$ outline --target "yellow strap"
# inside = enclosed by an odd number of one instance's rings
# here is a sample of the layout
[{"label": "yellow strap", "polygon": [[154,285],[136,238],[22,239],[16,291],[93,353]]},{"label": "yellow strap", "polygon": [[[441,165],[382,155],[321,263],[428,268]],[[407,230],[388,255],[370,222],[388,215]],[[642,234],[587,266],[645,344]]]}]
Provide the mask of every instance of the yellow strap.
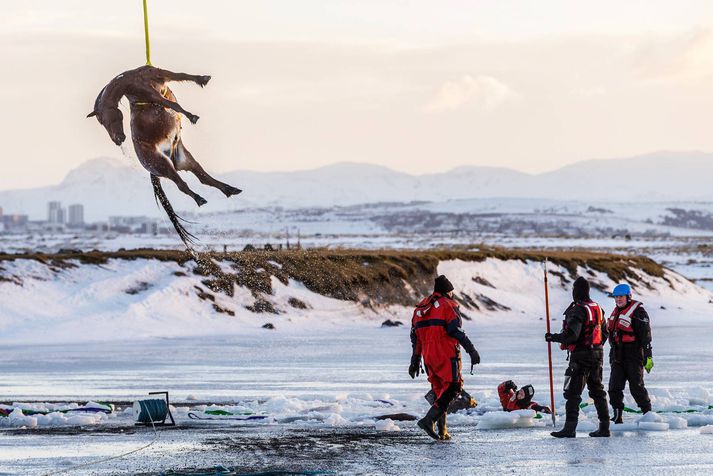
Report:
[{"label": "yellow strap", "polygon": [[143,0],[144,27],[145,37],[146,61],[146,65],[151,66],[150,55],[150,47],[149,32],[148,19],[147,4],[147,0]]}]

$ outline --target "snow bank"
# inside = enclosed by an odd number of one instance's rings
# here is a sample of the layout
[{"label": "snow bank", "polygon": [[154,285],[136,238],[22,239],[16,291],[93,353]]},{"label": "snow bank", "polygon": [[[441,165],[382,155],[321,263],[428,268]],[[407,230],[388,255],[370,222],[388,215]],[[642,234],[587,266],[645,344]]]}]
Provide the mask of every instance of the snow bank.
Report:
[{"label": "snow bank", "polygon": [[[265,297],[281,314],[256,313],[246,308],[255,304],[256,299],[249,289],[236,286],[231,296],[218,292],[210,292],[203,283],[203,277],[177,263],[143,259],[131,260],[114,259],[103,265],[80,265],[67,269],[55,269],[45,264],[30,260],[19,260],[3,263],[3,274],[20,277],[21,283],[0,280],[0,302],[4,302],[0,324],[0,343],[51,343],[122,340],[209,335],[227,335],[266,332],[262,327],[266,321],[273,323],[277,329],[298,332],[307,328],[330,328],[336,324],[370,326],[388,317],[403,319],[403,308],[378,313],[356,303],[329,298],[309,291],[300,283],[292,281],[286,286],[273,277],[273,294]],[[289,304],[293,298],[307,304],[307,309],[298,309]],[[210,295],[210,299],[201,299],[199,290]]]},{"label": "snow bank", "polygon": [[[261,327],[268,321],[279,331],[297,332],[340,327],[372,326],[388,318],[408,322],[411,310],[400,306],[376,306],[329,298],[311,291],[298,281],[289,280],[287,284],[271,277],[271,293],[255,295],[254,290],[231,284],[232,288],[228,293],[209,291],[204,276],[194,273],[194,264],[150,259],[112,259],[101,265],[73,263],[62,267],[27,259],[3,262],[3,276],[13,276],[8,280],[0,280],[0,300],[3,304],[3,318],[0,322],[0,343],[54,343],[216,335],[255,334],[267,332]],[[505,319],[524,319],[530,322],[543,315],[542,266],[539,262],[489,258],[479,262],[452,260],[440,262],[436,271],[448,275],[464,301],[464,312],[484,324]],[[667,271],[663,279],[641,273],[634,286],[637,296],[650,309],[655,309],[655,323],[707,320],[713,295],[674,273]],[[556,314],[569,303],[571,282],[575,277],[563,266],[550,265],[551,308]],[[616,284],[604,274],[580,268],[579,273],[587,275],[598,289],[610,289]],[[594,291],[592,296],[607,308],[611,308],[611,300],[600,291]],[[711,398],[702,388],[687,404],[700,403]],[[215,265],[227,272],[237,272],[228,262],[214,261]],[[413,303],[422,298],[414,292]],[[676,308],[686,308],[686,313],[677,312]]]},{"label": "snow bank", "polygon": [[[543,264],[539,262],[488,258],[481,262],[470,262],[459,260],[442,261],[438,266],[438,273],[447,275],[454,284],[458,294],[470,296],[480,306],[479,315],[496,317],[500,320],[504,317],[544,317]],[[655,323],[670,322],[708,322],[713,294],[671,271],[665,270],[664,277],[656,277],[640,272],[638,282],[631,283],[637,299],[641,300],[649,310],[655,310]],[[550,263],[548,267],[550,291],[550,305],[556,316],[559,309],[564,309],[571,301],[571,284],[576,277],[566,268]],[[580,267],[577,274],[586,276],[592,284],[592,298],[600,303],[606,311],[612,309],[613,301],[601,289],[610,290],[617,284],[604,273]],[[674,312],[676,308],[686,309],[686,313]],[[699,394],[701,399],[708,400],[704,391]],[[506,306],[510,310],[504,310],[497,305]],[[469,306],[463,305],[467,313]]]}]

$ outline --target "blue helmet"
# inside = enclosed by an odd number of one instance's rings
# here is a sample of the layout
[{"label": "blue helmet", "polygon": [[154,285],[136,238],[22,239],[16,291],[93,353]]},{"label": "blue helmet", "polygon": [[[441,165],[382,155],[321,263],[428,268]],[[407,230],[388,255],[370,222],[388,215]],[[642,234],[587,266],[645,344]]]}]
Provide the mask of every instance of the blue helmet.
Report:
[{"label": "blue helmet", "polygon": [[609,293],[609,297],[613,297],[630,296],[632,295],[632,290],[630,285],[626,284],[620,284],[615,287],[613,291]]}]

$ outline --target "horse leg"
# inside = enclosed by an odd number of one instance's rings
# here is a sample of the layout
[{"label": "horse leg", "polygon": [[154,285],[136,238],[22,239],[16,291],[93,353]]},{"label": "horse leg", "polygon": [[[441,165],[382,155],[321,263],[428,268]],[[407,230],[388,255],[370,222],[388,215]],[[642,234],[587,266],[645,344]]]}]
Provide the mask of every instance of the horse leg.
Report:
[{"label": "horse leg", "polygon": [[160,92],[149,86],[140,88],[143,95],[136,95],[143,101],[160,105],[173,110],[186,116],[192,124],[195,124],[200,117],[184,109],[181,105],[174,101],[172,101],[163,96]]},{"label": "horse leg", "polygon": [[179,175],[175,169],[170,158],[158,150],[154,147],[139,144],[136,147],[136,151],[144,168],[154,175],[168,179],[174,182],[180,191],[194,199],[199,207],[208,202],[202,197],[190,189],[188,185]]},{"label": "horse leg", "polygon": [[173,110],[186,116],[192,124],[196,124],[200,117],[186,110],[176,102],[170,100],[160,95],[157,91],[156,93],[159,97],[156,101],[151,101],[157,103],[165,107]]},{"label": "horse leg", "polygon": [[184,73],[178,73],[163,69],[157,68],[158,74],[167,81],[190,81],[195,83],[202,87],[204,87],[210,80],[212,76],[206,75],[195,75]]},{"label": "horse leg", "polygon": [[176,170],[190,171],[198,178],[200,182],[206,185],[214,187],[218,189],[228,197],[239,194],[242,190],[217,180],[207,173],[194,158],[190,152],[186,149],[181,140],[179,140],[176,149],[176,159],[174,163]]}]

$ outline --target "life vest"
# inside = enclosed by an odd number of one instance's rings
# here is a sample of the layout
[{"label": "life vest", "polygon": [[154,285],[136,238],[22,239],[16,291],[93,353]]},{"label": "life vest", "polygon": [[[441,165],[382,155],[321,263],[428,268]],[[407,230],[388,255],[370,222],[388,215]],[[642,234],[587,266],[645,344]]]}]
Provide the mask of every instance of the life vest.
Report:
[{"label": "life vest", "polygon": [[[602,345],[602,332],[601,327],[604,320],[602,308],[596,302],[590,301],[588,302],[578,302],[574,305],[584,308],[587,316],[585,321],[578,341],[569,345],[561,344],[560,348],[572,352],[581,347],[591,348]],[[565,318],[563,330],[567,330],[567,323]]]},{"label": "life vest", "polygon": [[632,319],[635,312],[643,303],[632,300],[628,306],[622,309],[616,307],[613,311],[608,321],[607,325],[608,329],[612,335],[612,342],[616,344],[625,343],[631,343],[636,342],[636,336],[633,327]]}]

